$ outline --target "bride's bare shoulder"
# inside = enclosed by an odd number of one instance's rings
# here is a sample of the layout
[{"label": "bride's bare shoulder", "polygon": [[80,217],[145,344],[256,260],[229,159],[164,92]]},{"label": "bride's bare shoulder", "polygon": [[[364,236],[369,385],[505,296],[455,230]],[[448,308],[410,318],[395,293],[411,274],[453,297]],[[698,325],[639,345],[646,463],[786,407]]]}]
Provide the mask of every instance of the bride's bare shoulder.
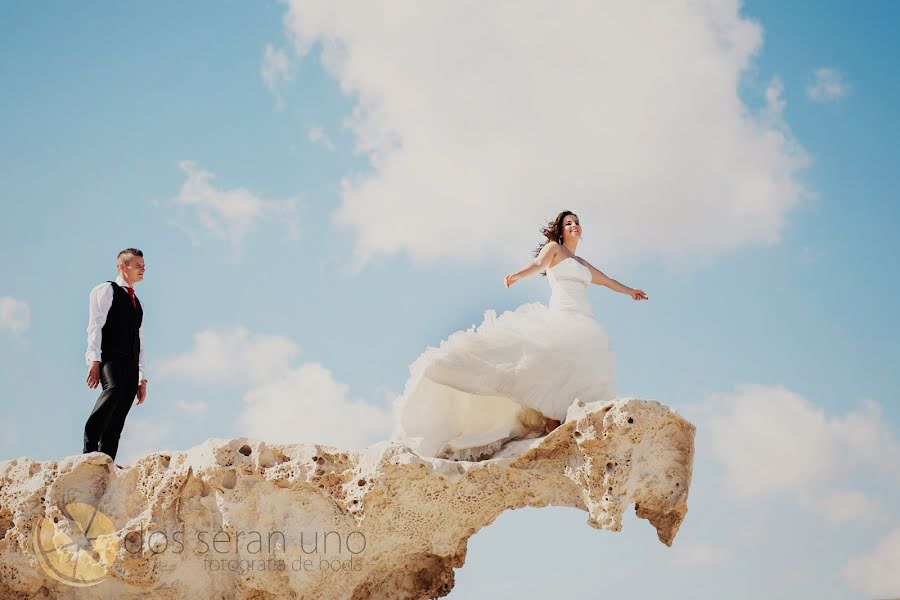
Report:
[{"label": "bride's bare shoulder", "polygon": [[557,263],[564,258],[561,254],[560,250],[561,246],[555,241],[548,241],[541,249],[537,260],[549,260],[549,263],[548,267],[552,267]]}]

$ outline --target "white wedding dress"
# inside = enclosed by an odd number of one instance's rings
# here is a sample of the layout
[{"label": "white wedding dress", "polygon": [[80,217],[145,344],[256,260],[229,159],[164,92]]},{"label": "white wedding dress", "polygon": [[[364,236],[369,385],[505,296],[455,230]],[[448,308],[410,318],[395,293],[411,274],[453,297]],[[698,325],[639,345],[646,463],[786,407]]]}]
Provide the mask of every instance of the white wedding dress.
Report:
[{"label": "white wedding dress", "polygon": [[529,409],[563,422],[568,408],[577,399],[584,401],[609,400],[615,397],[615,364],[605,328],[595,319],[587,298],[587,287],[592,280],[589,269],[573,258],[567,258],[546,270],[551,292],[549,306],[532,302],[497,316],[494,310],[486,311],[482,325],[454,333],[437,348],[429,347],[410,366],[410,375],[403,393],[395,402],[395,439],[405,439],[421,455],[458,460],[481,460],[489,457],[509,439],[536,437],[543,434],[544,419]]}]

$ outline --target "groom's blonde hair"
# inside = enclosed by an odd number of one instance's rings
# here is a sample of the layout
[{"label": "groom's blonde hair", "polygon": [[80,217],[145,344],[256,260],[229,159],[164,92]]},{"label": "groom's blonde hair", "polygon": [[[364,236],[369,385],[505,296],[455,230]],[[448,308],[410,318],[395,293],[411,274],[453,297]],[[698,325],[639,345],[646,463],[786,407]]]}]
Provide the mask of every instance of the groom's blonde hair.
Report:
[{"label": "groom's blonde hair", "polygon": [[126,248],[118,253],[116,262],[117,266],[120,264],[128,264],[128,261],[135,257],[143,257],[143,254],[141,250],[134,248]]}]

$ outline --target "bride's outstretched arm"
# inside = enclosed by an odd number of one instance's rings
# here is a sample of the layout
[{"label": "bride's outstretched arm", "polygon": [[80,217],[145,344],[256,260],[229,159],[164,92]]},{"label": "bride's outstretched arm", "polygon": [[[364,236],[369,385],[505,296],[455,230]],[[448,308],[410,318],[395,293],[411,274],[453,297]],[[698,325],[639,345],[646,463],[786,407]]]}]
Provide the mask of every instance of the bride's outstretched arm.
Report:
[{"label": "bride's outstretched arm", "polygon": [[536,258],[518,272],[506,275],[504,281],[506,287],[510,287],[511,285],[524,278],[549,268],[555,255],[558,251],[558,244],[555,242],[547,242],[543,247]]},{"label": "bride's outstretched arm", "polygon": [[609,277],[585,260],[583,264],[587,266],[592,273],[592,284],[602,285],[614,291],[629,295],[635,300],[647,300],[648,297],[642,290],[626,286],[616,280]]}]

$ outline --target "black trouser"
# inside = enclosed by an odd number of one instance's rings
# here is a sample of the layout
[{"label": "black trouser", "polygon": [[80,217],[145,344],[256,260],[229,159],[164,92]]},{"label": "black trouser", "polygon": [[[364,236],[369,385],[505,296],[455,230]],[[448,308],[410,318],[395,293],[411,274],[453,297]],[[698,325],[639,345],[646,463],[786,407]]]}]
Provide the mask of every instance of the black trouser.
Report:
[{"label": "black trouser", "polygon": [[128,412],[135,400],[138,384],[138,365],[136,361],[125,359],[117,359],[100,363],[100,382],[103,389],[85,425],[83,453],[100,451],[115,459],[121,432]]}]

